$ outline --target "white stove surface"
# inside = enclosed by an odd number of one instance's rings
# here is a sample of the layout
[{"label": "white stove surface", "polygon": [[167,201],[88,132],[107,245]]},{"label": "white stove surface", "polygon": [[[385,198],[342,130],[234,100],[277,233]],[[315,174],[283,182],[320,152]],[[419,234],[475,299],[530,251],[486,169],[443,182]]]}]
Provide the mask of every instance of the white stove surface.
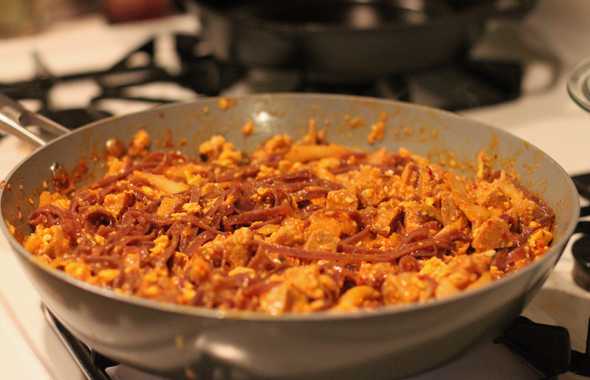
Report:
[{"label": "white stove surface", "polygon": [[[488,40],[493,52],[502,52],[509,56],[520,50],[533,60],[527,71],[525,85],[526,95],[517,101],[483,109],[469,110],[465,115],[508,130],[536,145],[551,155],[571,174],[590,171],[590,159],[587,149],[590,138],[590,116],[576,107],[565,92],[565,79],[573,65],[590,54],[590,47],[587,43],[590,27],[586,17],[590,12],[590,3],[579,0],[554,1],[544,0],[522,25],[512,28],[508,34],[492,34]],[[33,50],[39,51],[56,74],[83,69],[105,67],[150,36],[173,31],[193,31],[199,26],[192,18],[182,16],[162,20],[115,27],[106,25],[98,18],[87,18],[56,27],[38,36],[0,41],[0,82],[29,78],[34,71],[30,55]],[[47,325],[40,310],[40,299],[17,262],[4,238],[0,236],[0,354],[3,375],[8,379],[83,379],[83,376],[61,343]],[[569,329],[574,348],[583,352],[590,309],[590,295],[576,286],[571,279],[572,260],[569,246],[548,281],[526,310],[525,315],[538,322],[561,325]],[[461,358],[440,369],[412,378],[416,380],[443,379],[533,379],[537,376],[503,346],[487,344],[476,347]],[[0,176],[4,176],[30,152],[30,148],[9,136],[0,141]],[[549,77],[547,68],[538,57],[554,59],[562,67],[556,85],[547,90],[543,88]],[[93,90],[79,87],[64,90],[60,101],[70,104]],[[148,378],[126,367],[118,367],[111,372],[114,379],[123,380]],[[175,63],[162,44],[157,57],[174,67]],[[244,85],[233,88],[232,93],[245,91]],[[578,379],[575,375],[567,374],[559,379]],[[117,112],[130,112],[129,107]],[[486,53],[485,43],[481,52]]]}]

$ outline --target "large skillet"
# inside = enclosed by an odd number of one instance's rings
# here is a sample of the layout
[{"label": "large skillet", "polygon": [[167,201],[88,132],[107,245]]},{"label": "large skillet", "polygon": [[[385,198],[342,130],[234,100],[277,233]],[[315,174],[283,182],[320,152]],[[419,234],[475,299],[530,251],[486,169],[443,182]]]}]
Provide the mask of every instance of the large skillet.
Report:
[{"label": "large skillet", "polygon": [[[118,361],[152,372],[181,377],[195,373],[212,362],[226,364],[257,377],[390,379],[402,377],[440,365],[462,352],[479,339],[492,337],[517,316],[549,275],[575,225],[579,210],[577,193],[568,175],[559,165],[539,149],[508,133],[450,113],[415,105],[360,97],[287,94],[247,96],[235,99],[234,107],[221,111],[215,99],[202,99],[194,102],[167,106],[91,124],[44,145],[12,171],[0,198],[2,217],[1,228],[46,304],[74,335],[101,353]],[[250,150],[269,136],[285,132],[295,136],[304,134],[309,117],[326,124],[329,140],[369,150],[366,140],[368,127],[349,129],[344,120],[351,116],[361,117],[368,123],[378,118],[381,111],[389,115],[386,139],[374,147],[384,146],[393,149],[404,146],[423,154],[451,149],[458,160],[473,159],[478,151],[487,146],[496,147],[499,156],[509,158],[525,185],[542,196],[556,212],[555,239],[550,252],[527,268],[481,289],[450,298],[418,305],[387,307],[375,311],[344,314],[291,315],[276,317],[253,313],[225,313],[212,310],[164,304],[133,297],[117,295],[107,290],[94,287],[37,263],[8,231],[6,221],[12,223],[19,234],[26,234],[30,227],[19,215],[28,215],[33,207],[25,200],[30,196],[34,198],[44,179],[50,178],[50,164],[57,161],[68,169],[101,149],[108,138],[115,137],[128,141],[135,131],[142,127],[159,140],[170,130],[176,140],[186,138],[190,143],[181,149],[194,154],[195,145],[216,133],[223,134],[240,148]],[[42,145],[43,139],[25,133],[18,123],[37,125],[50,132],[61,133],[63,129],[27,112],[16,103],[0,97],[0,126]],[[255,121],[256,133],[247,139],[241,135],[240,127],[247,119]],[[102,171],[88,160],[94,173]]]}]

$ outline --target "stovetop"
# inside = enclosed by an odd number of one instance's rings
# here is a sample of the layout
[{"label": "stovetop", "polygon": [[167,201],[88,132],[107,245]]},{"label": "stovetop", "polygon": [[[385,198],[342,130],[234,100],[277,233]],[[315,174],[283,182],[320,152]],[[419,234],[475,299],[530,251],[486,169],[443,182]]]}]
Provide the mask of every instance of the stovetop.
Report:
[{"label": "stovetop", "polygon": [[[103,69],[87,69],[60,75],[53,73],[48,67],[42,54],[35,51],[29,56],[35,71],[31,79],[0,82],[0,92],[15,99],[33,102],[39,112],[69,127],[74,128],[115,113],[109,106],[109,102],[116,102],[120,105],[134,103],[149,107],[153,105],[185,100],[200,96],[213,96],[230,92],[239,83],[248,88],[242,92],[311,92],[351,94],[407,101],[455,111],[507,102],[518,98],[521,94],[521,86],[524,70],[524,63],[518,60],[473,58],[468,53],[445,65],[424,70],[383,77],[369,83],[357,84],[329,84],[310,81],[305,72],[268,70],[264,68],[243,68],[215,59],[195,34],[176,33],[163,37],[151,37]],[[172,69],[158,62],[157,49],[164,39],[172,37],[172,51],[178,66]],[[60,91],[71,91],[71,85],[86,88],[86,95],[74,105],[59,104]],[[166,86],[169,91],[162,91],[162,86]]]},{"label": "stovetop", "polygon": [[[538,146],[552,156],[571,174],[590,172],[590,163],[585,154],[590,137],[589,116],[572,103],[565,91],[565,78],[571,67],[583,58],[590,56],[590,48],[585,37],[590,30],[586,15],[590,12],[590,4],[573,0],[558,2],[540,2],[538,8],[522,25],[490,37],[493,54],[482,48],[480,57],[497,61],[522,63],[522,54],[530,58],[520,82],[521,96],[514,100],[460,111],[465,115],[510,131]],[[57,28],[39,36],[0,42],[0,81],[4,84],[27,81],[35,75],[33,51],[37,51],[40,59],[49,73],[56,77],[82,72],[107,70],[133,50],[146,44],[154,35],[155,64],[165,66],[174,76],[182,69],[180,61],[165,51],[174,51],[175,35],[187,35],[198,27],[191,18],[177,17],[168,19],[113,28],[94,18],[74,21],[65,28]],[[8,253],[9,247],[5,239],[0,238],[0,247],[6,252],[0,255],[0,355],[3,359],[3,375],[9,378],[62,379],[83,379],[79,369],[49,326],[39,308],[40,300],[14,256]],[[545,285],[525,310],[524,315],[537,322],[566,327],[573,347],[580,352],[585,352],[587,319],[590,314],[590,294],[572,281],[573,258],[570,244]],[[499,378],[536,379],[540,374],[531,370],[503,344],[490,344],[472,348],[468,354],[447,366],[415,379],[442,378]],[[74,80],[54,86],[48,110],[87,107],[90,99],[100,94],[100,88],[91,80]],[[264,71],[240,73],[242,79],[223,90],[224,94],[240,94],[255,91],[273,90],[280,83],[282,91],[303,82],[293,73],[269,73]],[[131,96],[156,97],[162,100],[191,99],[198,95],[194,91],[169,82],[146,84],[140,92],[135,85],[125,90],[132,91]],[[0,172],[4,175],[31,151],[29,147],[9,137],[0,140]],[[117,114],[153,106],[154,102],[122,101],[104,98],[94,102],[99,111]],[[547,76],[541,55],[533,54],[538,49],[559,61],[559,74],[553,86],[544,86]],[[148,378],[123,365],[109,369],[113,380],[142,379]],[[132,65],[146,65],[149,60],[141,53]],[[560,380],[580,378],[569,373],[559,376]],[[461,97],[462,92],[458,86],[447,89]],[[27,102],[42,108],[40,99]],[[267,80],[278,77],[286,80]]]}]

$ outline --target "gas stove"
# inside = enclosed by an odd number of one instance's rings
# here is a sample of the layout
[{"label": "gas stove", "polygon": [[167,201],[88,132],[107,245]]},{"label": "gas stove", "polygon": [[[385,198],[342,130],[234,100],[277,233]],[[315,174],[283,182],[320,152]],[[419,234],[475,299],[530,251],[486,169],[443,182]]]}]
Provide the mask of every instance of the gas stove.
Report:
[{"label": "gas stove", "polygon": [[[583,30],[590,32],[585,16],[590,10],[590,4],[573,0],[542,2],[523,24],[491,28],[491,34],[473,54],[445,67],[386,78],[359,86],[328,86],[311,82],[302,73],[244,69],[215,61],[195,35],[198,25],[193,18],[183,16],[143,23],[112,27],[95,18],[73,21],[66,28],[50,30],[42,35],[0,42],[0,88],[71,127],[112,114],[122,114],[163,103],[219,94],[234,95],[255,92],[294,91],[351,93],[413,101],[460,112],[465,115],[508,130],[538,146],[552,156],[572,175],[590,172],[590,162],[584,156],[590,136],[589,117],[569,99],[565,90],[565,78],[573,65],[590,54]],[[443,367],[415,377],[411,380],[470,378],[504,379],[509,378],[528,379],[551,378],[571,367],[572,362],[584,364],[588,318],[590,314],[590,294],[573,280],[574,261],[571,251],[587,252],[581,235],[576,233],[546,284],[522,314],[534,322],[558,327],[539,327],[524,319],[497,344],[487,342],[473,348],[463,356]],[[3,359],[3,375],[8,378],[67,379],[85,379],[84,374],[62,341],[75,346],[89,358],[90,367],[104,372],[101,380],[155,379],[126,366],[119,365],[93,352],[74,339],[67,339],[67,331],[39,307],[41,301],[3,239],[0,244],[6,254],[0,254],[0,355]],[[0,139],[0,173],[4,175],[31,151],[29,147],[10,137]],[[554,361],[528,353],[527,345],[544,348],[555,345],[529,340],[529,331],[545,331],[560,346]],[[558,379],[582,378],[569,372]],[[578,233],[588,232],[586,224],[581,222]],[[228,370],[220,369],[218,376],[226,376]]]}]

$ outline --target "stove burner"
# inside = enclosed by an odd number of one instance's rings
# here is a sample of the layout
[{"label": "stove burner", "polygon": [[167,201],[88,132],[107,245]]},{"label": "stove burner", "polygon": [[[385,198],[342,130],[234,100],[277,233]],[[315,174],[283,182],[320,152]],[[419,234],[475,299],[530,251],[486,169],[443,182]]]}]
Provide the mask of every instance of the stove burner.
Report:
[{"label": "stove burner", "polygon": [[398,75],[393,75],[381,78],[372,83],[352,84],[319,83],[301,73],[289,71],[273,72],[257,69],[251,88],[256,92],[260,90],[265,92],[286,91],[331,93],[368,96],[407,101],[453,111],[491,105],[518,98],[521,93],[521,83],[524,71],[522,64],[515,62],[460,58],[454,64]]},{"label": "stove burner", "polygon": [[453,111],[457,111],[477,107],[493,105],[518,98],[521,94],[521,83],[524,73],[523,66],[519,62],[472,59],[464,59],[455,64],[429,70],[408,75],[407,81],[410,91],[410,98],[413,102]]}]

